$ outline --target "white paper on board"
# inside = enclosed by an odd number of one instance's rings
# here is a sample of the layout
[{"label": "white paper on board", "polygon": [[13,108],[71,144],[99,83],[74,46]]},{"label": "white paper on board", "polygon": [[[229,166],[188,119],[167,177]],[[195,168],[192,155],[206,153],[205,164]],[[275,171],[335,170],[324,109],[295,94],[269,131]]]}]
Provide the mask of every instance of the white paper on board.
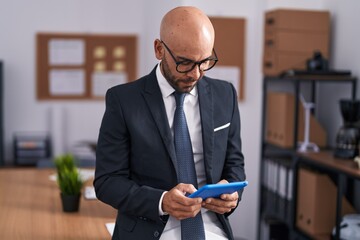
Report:
[{"label": "white paper on board", "polygon": [[80,69],[52,69],[49,73],[49,86],[50,94],[54,96],[59,95],[85,95],[85,74],[84,70]]},{"label": "white paper on board", "polygon": [[74,66],[83,65],[85,61],[85,44],[84,40],[78,39],[51,39],[48,44],[49,60],[49,66],[59,65],[63,65]]}]

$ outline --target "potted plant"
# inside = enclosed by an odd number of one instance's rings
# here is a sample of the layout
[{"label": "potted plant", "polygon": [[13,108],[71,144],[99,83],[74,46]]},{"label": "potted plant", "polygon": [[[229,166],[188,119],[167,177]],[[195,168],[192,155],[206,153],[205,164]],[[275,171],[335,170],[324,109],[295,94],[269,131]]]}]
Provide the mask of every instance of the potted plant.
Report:
[{"label": "potted plant", "polygon": [[59,156],[55,158],[55,164],[57,172],[57,182],[60,189],[60,193],[62,202],[63,212],[75,212],[79,210],[81,192],[83,185],[83,181],[80,176],[79,172],[75,164],[75,157],[71,154],[65,154]]}]

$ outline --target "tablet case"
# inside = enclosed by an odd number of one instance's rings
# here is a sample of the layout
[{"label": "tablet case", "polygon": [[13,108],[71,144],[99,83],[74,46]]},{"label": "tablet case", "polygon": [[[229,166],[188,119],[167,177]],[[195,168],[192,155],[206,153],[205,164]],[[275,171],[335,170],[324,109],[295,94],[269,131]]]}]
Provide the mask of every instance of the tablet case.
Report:
[{"label": "tablet case", "polygon": [[243,188],[247,186],[248,185],[248,181],[243,181],[239,182],[235,182],[222,184],[209,184],[202,187],[200,189],[193,193],[187,196],[191,198],[200,197],[203,199],[209,198],[210,197],[215,198],[219,198],[221,194],[230,194]]}]

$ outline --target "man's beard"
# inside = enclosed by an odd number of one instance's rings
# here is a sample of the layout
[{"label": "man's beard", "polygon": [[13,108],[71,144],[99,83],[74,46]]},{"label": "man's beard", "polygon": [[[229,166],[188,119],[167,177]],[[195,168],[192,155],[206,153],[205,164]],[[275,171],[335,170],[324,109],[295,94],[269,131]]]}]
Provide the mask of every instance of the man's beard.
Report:
[{"label": "man's beard", "polygon": [[191,77],[188,77],[184,79],[180,79],[175,77],[171,72],[168,64],[167,63],[166,58],[165,58],[161,61],[161,65],[163,72],[165,78],[168,82],[176,91],[181,92],[190,92],[196,84],[190,89],[188,89],[184,91],[178,84],[180,82],[187,83],[194,82],[197,80]]}]

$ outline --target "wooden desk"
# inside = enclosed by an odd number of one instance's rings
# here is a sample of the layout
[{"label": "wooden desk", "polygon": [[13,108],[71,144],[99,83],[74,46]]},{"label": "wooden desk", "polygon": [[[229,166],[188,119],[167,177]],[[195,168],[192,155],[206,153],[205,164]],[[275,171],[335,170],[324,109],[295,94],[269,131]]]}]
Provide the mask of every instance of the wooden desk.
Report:
[{"label": "wooden desk", "polygon": [[109,206],[97,200],[88,200],[81,198],[79,213],[63,213],[62,208],[59,190],[55,182],[49,180],[49,175],[56,172],[52,169],[41,170],[30,168],[27,169],[0,169],[0,239],[9,240],[15,240],[19,239],[30,240],[49,240],[53,239],[62,240],[74,239],[79,240],[84,239],[103,240],[111,238],[104,223],[115,222],[116,210]]},{"label": "wooden desk", "polygon": [[306,153],[299,153],[300,158],[301,156],[302,161],[305,161],[313,165],[317,165],[323,168],[340,173],[342,173],[348,176],[352,177],[356,179],[360,179],[360,170],[358,167],[357,163],[351,159],[345,159],[335,158],[332,151],[323,151],[316,153],[312,152]]}]

